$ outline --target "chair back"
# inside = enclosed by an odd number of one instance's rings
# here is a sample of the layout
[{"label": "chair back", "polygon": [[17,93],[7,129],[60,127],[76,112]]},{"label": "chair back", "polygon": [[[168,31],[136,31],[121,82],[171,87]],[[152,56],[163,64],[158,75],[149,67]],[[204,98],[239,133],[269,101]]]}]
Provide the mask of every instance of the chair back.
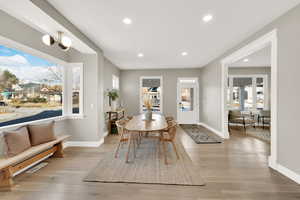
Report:
[{"label": "chair back", "polygon": [[131,121],[129,120],[133,119],[133,116],[127,116],[126,119],[126,121]]},{"label": "chair back", "polygon": [[230,110],[229,113],[229,117],[228,115],[229,120],[232,119],[238,118],[242,116],[242,112],[239,110]]},{"label": "chair back", "polygon": [[173,140],[173,138],[174,140],[176,135],[177,129],[177,123],[174,121],[168,121],[168,129],[169,139]]},{"label": "chair back", "polygon": [[261,110],[259,114],[262,116],[266,117],[270,117],[271,115],[271,114],[270,110]]},{"label": "chair back", "polygon": [[119,134],[123,133],[125,125],[126,125],[126,120],[118,120],[117,122],[116,120],[117,131],[118,129],[118,134]]},{"label": "chair back", "polygon": [[170,116],[169,116],[165,117],[165,118],[167,122],[169,121],[173,121],[174,119],[174,117]]}]

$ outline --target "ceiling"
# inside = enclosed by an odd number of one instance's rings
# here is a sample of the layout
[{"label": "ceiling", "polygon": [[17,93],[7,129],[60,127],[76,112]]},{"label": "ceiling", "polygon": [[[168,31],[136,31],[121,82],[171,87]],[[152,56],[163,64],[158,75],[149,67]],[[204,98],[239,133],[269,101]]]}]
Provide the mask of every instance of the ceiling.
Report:
[{"label": "ceiling", "polygon": [[270,67],[271,65],[271,45],[270,45],[266,47],[244,58],[243,58],[236,62],[230,65],[230,67]]},{"label": "ceiling", "polygon": [[[122,69],[176,68],[186,68],[201,67],[219,56],[290,9],[300,3],[300,0],[283,0],[279,1],[269,0],[250,0],[246,1],[232,0],[221,1],[217,0],[131,0],[124,1],[116,0],[90,0],[86,1],[78,0],[48,0],[57,10],[76,26],[86,35],[103,49],[105,56]],[[9,11],[18,18],[29,18],[29,20],[24,20],[29,24],[34,23],[34,26],[43,30],[49,25],[48,29],[51,31],[55,30],[55,26],[32,12],[28,9],[23,9],[18,6],[15,7],[11,5]],[[204,23],[201,18],[207,14],[212,14],[215,18],[208,23]],[[20,0],[11,0],[9,1],[2,1],[0,4],[19,4]],[[126,16],[132,20],[132,24],[126,25],[122,21]],[[137,53],[143,53],[144,57],[138,57]],[[186,56],[181,55],[182,52],[188,52]],[[23,1],[32,4],[29,0]],[[81,48],[79,44],[76,48]]]}]

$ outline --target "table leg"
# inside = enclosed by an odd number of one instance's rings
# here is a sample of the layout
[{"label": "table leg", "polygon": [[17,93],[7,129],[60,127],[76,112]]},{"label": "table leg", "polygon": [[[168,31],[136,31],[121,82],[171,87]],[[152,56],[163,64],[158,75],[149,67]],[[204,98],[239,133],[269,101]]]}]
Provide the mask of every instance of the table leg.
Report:
[{"label": "table leg", "polygon": [[[133,141],[133,148],[134,158],[136,158],[136,145],[137,147],[136,142],[137,142],[136,139],[136,135],[134,135],[133,138],[132,143]],[[134,132],[134,134],[135,134],[135,133]]]},{"label": "table leg", "polygon": [[129,133],[128,146],[128,150],[126,156],[126,163],[130,162],[129,161],[130,148],[132,140],[132,133]]}]

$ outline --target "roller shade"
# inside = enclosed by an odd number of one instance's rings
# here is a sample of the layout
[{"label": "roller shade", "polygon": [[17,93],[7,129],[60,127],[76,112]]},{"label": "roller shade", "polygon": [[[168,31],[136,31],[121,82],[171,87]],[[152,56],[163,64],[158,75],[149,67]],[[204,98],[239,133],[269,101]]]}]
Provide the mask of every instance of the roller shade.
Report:
[{"label": "roller shade", "polygon": [[160,87],[160,79],[143,79],[142,82],[142,87]]},{"label": "roller shade", "polygon": [[236,87],[242,87],[248,85],[252,85],[252,78],[233,78],[233,86]]}]

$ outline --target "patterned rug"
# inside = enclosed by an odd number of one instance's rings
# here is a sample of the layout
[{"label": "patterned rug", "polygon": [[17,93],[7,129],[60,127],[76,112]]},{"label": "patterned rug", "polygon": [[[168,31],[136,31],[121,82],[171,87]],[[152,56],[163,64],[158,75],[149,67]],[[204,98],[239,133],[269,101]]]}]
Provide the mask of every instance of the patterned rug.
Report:
[{"label": "patterned rug", "polygon": [[177,141],[177,149],[180,157],[178,160],[170,144],[167,146],[168,150],[168,165],[165,164],[162,153],[162,147],[160,151],[158,147],[157,139],[143,138],[142,142],[137,150],[137,157],[134,159],[132,155],[129,163],[125,163],[125,155],[127,151],[127,145],[124,145],[120,150],[119,158],[114,158],[114,151],[105,153],[101,158],[99,163],[97,165],[87,176],[83,181],[89,182],[124,183],[156,184],[176,185],[195,186],[202,186],[204,183],[200,175],[199,170],[196,170],[193,163],[180,141]]},{"label": "patterned rug", "polygon": [[199,125],[195,125],[186,124],[182,125],[181,124],[182,129],[198,144],[209,144],[218,143],[222,143],[222,139],[218,136],[214,134],[214,133],[203,127]]}]

